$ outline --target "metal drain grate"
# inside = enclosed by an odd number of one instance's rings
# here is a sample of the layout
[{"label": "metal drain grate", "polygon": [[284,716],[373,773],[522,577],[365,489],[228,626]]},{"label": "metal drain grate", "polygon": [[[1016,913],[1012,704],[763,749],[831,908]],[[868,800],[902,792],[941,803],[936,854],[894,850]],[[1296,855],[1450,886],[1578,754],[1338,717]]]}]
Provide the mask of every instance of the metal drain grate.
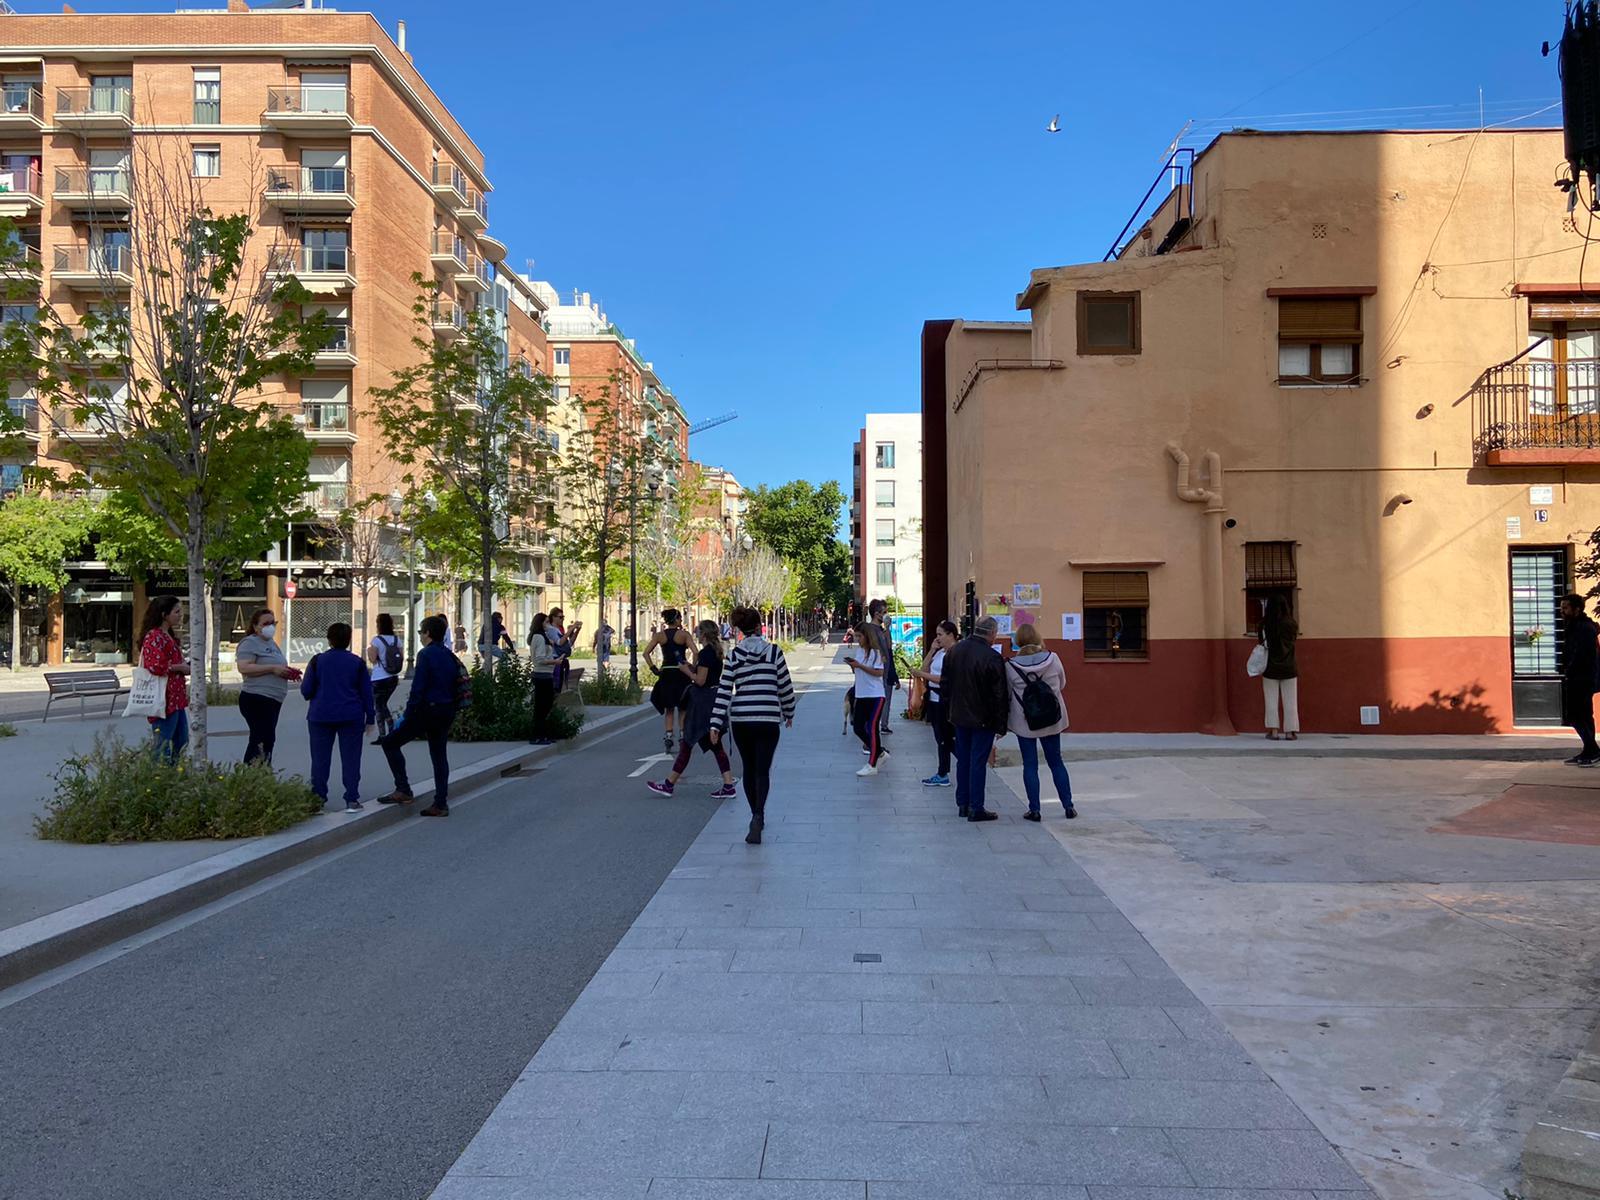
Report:
[{"label": "metal drain grate", "polygon": [[854,962],[859,963],[882,963],[882,956],[878,953],[855,953],[853,957]]}]

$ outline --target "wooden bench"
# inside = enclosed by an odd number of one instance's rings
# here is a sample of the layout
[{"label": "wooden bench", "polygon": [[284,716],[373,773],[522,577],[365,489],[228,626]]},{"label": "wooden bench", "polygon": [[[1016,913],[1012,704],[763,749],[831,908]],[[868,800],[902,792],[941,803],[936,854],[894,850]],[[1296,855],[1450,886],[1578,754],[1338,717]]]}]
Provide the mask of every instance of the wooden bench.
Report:
[{"label": "wooden bench", "polygon": [[59,698],[78,698],[80,702],[80,716],[86,715],[85,706],[88,698],[108,697],[110,704],[107,715],[114,715],[117,699],[128,694],[130,689],[124,686],[114,668],[61,672],[45,672],[44,677],[49,693],[43,720],[47,721],[53,702]]}]

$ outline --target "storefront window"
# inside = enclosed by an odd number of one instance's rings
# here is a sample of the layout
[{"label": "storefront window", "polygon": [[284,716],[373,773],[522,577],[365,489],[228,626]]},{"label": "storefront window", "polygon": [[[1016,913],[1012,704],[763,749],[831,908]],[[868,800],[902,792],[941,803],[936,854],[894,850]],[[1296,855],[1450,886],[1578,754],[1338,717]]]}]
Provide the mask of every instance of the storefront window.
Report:
[{"label": "storefront window", "polygon": [[130,662],[134,635],[133,584],[129,577],[102,571],[78,572],[63,594],[63,655],[65,662],[75,664],[117,665]]}]

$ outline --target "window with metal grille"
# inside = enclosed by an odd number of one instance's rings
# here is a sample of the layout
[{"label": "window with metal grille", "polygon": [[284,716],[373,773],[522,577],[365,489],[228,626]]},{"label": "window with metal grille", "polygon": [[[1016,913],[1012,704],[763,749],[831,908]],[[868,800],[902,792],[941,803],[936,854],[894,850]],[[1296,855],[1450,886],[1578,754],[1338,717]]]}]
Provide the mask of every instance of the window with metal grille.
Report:
[{"label": "window with metal grille", "polygon": [[1085,658],[1139,660],[1148,658],[1149,585],[1147,572],[1119,571],[1095,572],[1083,574],[1084,648]]},{"label": "window with metal grille", "polygon": [[1297,588],[1296,543],[1286,542],[1246,542],[1245,547],[1246,632],[1253,634],[1258,632],[1265,607],[1276,596],[1283,596],[1291,614],[1295,613]]},{"label": "window with metal grille", "polygon": [[1140,293],[1080,291],[1076,294],[1077,306],[1077,351],[1079,355],[1136,354],[1141,352],[1141,334]]},{"label": "window with metal grille", "polygon": [[1356,381],[1359,375],[1362,338],[1362,301],[1359,295],[1346,296],[1282,297],[1278,298],[1279,314],[1278,382],[1283,383],[1347,383]]}]

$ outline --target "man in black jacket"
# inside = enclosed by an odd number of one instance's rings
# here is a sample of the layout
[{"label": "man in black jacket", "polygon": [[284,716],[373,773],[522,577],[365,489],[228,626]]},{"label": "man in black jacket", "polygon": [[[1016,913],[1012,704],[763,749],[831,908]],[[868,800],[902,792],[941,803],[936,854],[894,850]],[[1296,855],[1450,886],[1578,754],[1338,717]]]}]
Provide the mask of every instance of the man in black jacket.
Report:
[{"label": "man in black jacket", "polygon": [[1003,659],[992,647],[998,624],[992,616],[977,620],[973,633],[946,653],[941,679],[941,693],[955,731],[957,813],[974,822],[998,819],[998,815],[984,807],[987,765],[996,736],[1005,733],[1010,708]]},{"label": "man in black jacket", "polygon": [[1583,598],[1574,593],[1563,597],[1560,608],[1564,630],[1562,665],[1562,722],[1572,727],[1582,740],[1581,750],[1567,763],[1584,767],[1600,766],[1600,748],[1597,744],[1593,700],[1596,689],[1597,651],[1597,626],[1585,613]]}]

